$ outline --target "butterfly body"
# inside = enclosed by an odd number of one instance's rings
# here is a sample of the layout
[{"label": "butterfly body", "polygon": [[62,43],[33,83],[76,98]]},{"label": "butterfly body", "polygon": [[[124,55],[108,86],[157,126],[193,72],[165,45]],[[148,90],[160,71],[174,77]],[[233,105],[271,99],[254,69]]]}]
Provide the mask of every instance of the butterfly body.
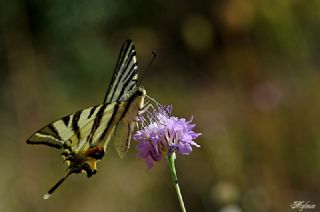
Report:
[{"label": "butterfly body", "polygon": [[135,49],[132,41],[129,40],[124,43],[121,50],[113,77],[104,100],[102,104],[87,108],[79,111],[55,121],[44,127],[32,135],[27,141],[28,144],[42,144],[63,150],[61,154],[68,166],[66,176],[55,184],[44,197],[46,200],[51,194],[71,173],[77,173],[85,172],[89,178],[97,172],[96,163],[103,158],[106,152],[109,141],[113,141],[120,158],[124,157],[129,148],[131,136],[135,126],[138,115],[142,110],[144,106],[144,99],[146,95],[146,91],[137,85],[138,76]]}]

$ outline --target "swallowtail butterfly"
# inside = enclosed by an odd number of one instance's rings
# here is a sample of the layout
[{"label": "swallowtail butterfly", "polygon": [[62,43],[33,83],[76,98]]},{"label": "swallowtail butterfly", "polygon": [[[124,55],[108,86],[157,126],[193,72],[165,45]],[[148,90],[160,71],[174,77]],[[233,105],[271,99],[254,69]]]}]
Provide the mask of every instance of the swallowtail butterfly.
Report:
[{"label": "swallowtail butterfly", "polygon": [[116,149],[122,159],[129,148],[131,136],[136,123],[138,114],[143,110],[146,91],[138,85],[138,70],[135,47],[131,40],[127,40],[122,46],[111,82],[109,86],[104,100],[102,104],[87,108],[66,116],[47,125],[32,135],[27,141],[28,144],[42,144],[62,150],[61,154],[68,166],[65,176],[60,180],[44,195],[44,199],[48,199],[50,196],[70,174],[85,172],[89,178],[96,173],[96,163],[104,157],[107,146],[110,140],[114,141]]}]

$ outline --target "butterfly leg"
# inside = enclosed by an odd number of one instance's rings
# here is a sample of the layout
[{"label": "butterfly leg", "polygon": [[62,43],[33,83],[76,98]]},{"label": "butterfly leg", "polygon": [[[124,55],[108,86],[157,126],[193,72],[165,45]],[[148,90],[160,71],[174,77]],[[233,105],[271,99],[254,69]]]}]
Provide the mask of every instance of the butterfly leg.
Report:
[{"label": "butterfly leg", "polygon": [[145,105],[140,109],[139,110],[138,115],[140,115],[146,112],[149,108],[153,108],[154,110],[154,106],[152,104],[151,100],[150,100],[145,103],[147,104],[143,104]]}]

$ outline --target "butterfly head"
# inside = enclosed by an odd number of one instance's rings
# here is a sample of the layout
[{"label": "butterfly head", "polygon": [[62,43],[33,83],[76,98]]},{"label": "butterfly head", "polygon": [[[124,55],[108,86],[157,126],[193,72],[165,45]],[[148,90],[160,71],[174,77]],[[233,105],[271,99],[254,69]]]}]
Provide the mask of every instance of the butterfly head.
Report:
[{"label": "butterfly head", "polygon": [[146,90],[142,87],[138,87],[137,91],[136,89],[136,94],[139,96],[145,97],[146,95]]}]

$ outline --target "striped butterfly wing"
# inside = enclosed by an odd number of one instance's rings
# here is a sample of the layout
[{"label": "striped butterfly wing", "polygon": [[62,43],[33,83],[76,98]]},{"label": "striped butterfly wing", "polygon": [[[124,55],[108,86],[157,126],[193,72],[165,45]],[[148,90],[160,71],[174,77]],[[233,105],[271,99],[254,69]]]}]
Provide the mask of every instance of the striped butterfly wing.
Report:
[{"label": "striped butterfly wing", "polygon": [[70,150],[75,151],[75,153],[85,150],[86,143],[92,145],[96,144],[98,139],[100,139],[99,135],[101,135],[105,129],[106,125],[108,124],[114,108],[114,104],[104,104],[91,107],[84,109],[55,121],[44,127],[32,135],[27,141],[28,144],[42,144],[61,149],[61,148]]},{"label": "striped butterfly wing", "polygon": [[112,79],[107,91],[104,101],[104,103],[117,102],[127,101],[134,93],[138,88],[137,84],[138,80],[138,70],[136,54],[135,46],[131,40],[127,40],[123,45],[121,49]]}]

